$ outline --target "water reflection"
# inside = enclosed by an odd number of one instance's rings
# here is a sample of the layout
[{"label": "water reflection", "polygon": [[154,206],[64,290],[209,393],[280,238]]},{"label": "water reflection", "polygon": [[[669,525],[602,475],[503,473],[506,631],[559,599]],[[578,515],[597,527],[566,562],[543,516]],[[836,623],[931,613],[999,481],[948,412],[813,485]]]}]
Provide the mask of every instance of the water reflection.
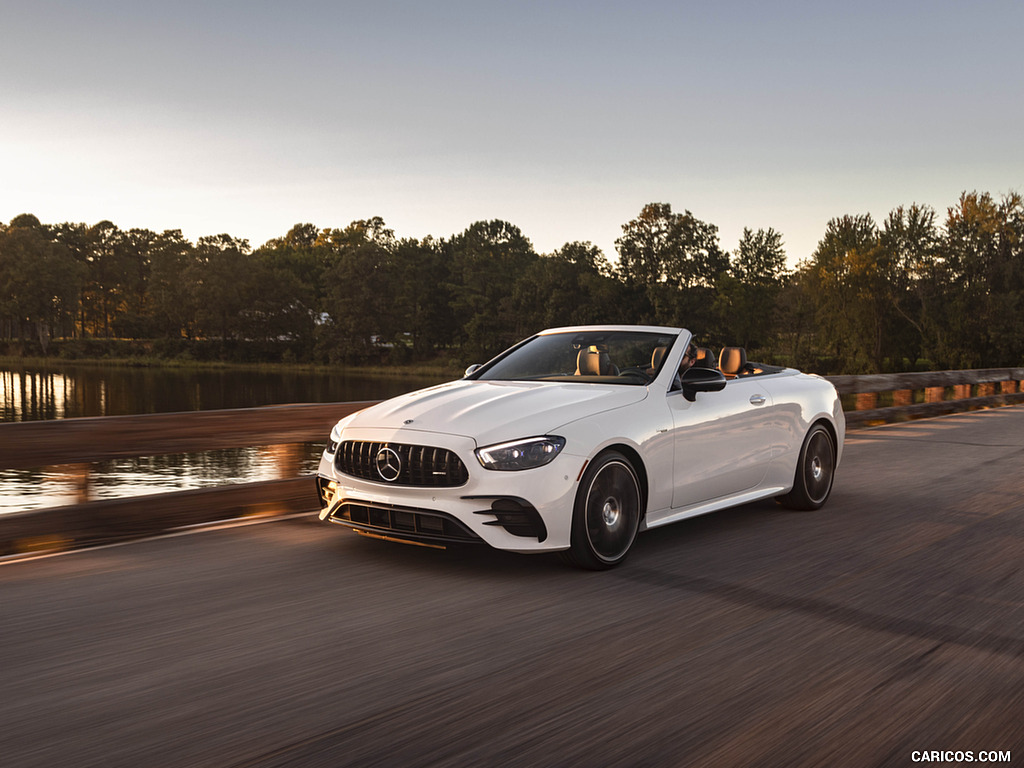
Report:
[{"label": "water reflection", "polygon": [[114,367],[56,364],[43,367],[10,367],[0,370],[0,421],[44,420],[84,416],[97,416],[255,407],[273,404],[327,402],[383,399],[443,381],[443,377],[399,377],[317,372],[283,372],[239,369],[207,370]]},{"label": "water reflection", "polygon": [[[90,498],[95,499],[110,499],[272,479],[278,476],[277,458],[268,447],[249,447],[187,454],[141,457],[100,462],[92,465],[90,477]],[[0,470],[0,514],[58,506],[76,503],[76,480],[65,468],[55,467],[42,470]],[[323,448],[322,444],[303,445],[300,472],[314,472]]]},{"label": "water reflection", "polygon": [[[250,407],[287,403],[380,400],[443,381],[436,377],[386,377],[332,373],[271,372],[230,369],[221,371],[114,367],[60,364],[49,367],[11,367],[0,370],[0,422]],[[247,447],[191,454],[145,457],[96,463],[91,470],[91,496],[96,499],[115,498],[269,479],[277,476],[277,462],[269,449]],[[0,470],[0,514],[75,503],[75,487],[65,471],[55,467],[36,470]],[[303,472],[315,469],[323,444],[305,445],[300,468]]]}]

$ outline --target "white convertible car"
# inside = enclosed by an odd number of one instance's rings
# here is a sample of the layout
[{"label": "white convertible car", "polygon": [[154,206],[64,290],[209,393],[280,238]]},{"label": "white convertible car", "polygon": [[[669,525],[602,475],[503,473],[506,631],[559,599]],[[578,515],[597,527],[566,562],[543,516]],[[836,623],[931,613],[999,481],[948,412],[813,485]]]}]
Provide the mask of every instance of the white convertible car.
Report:
[{"label": "white convertible car", "polygon": [[770,497],[796,509],[815,510],[827,501],[843,448],[845,421],[837,391],[827,380],[792,369],[747,362],[743,348],[726,346],[717,358],[695,344],[690,331],[678,328],[637,326],[588,326],[546,330],[516,345],[482,366],[472,366],[462,379],[391,399],[346,417],[333,428],[316,476],[324,520],[376,537],[441,547],[457,543],[480,543],[515,552],[560,551],[571,564],[601,570],[623,562],[638,532],[709,512]]}]

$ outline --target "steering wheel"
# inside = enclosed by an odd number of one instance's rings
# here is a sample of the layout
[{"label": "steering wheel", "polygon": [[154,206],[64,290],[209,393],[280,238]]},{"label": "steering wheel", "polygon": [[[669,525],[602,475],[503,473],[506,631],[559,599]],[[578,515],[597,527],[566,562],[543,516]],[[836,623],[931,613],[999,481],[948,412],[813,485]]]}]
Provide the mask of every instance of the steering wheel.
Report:
[{"label": "steering wheel", "polygon": [[620,371],[619,375],[620,377],[633,376],[640,377],[646,382],[651,380],[651,376],[643,369],[638,367],[629,367]]}]

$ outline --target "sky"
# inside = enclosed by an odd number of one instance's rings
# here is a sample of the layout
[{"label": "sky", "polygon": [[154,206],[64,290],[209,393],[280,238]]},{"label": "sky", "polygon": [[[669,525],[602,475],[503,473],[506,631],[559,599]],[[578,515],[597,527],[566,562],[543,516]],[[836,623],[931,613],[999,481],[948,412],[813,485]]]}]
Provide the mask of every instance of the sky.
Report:
[{"label": "sky", "polygon": [[193,0],[0,0],[0,222],[30,212],[45,223],[113,221],[120,228],[179,229],[191,240],[224,232],[257,246],[306,221],[324,229],[379,215],[399,237],[451,237],[479,220],[503,219],[517,225],[541,253],[575,240],[591,241],[613,259],[620,228],[650,202],[663,202],[718,227],[723,249],[734,251],[745,228],[780,231],[791,265],[810,256],[832,217],[869,212],[879,223],[897,206],[917,203],[933,206],[942,218],[963,192],[1024,192],[1024,2],[901,2],[612,0],[533,2],[376,0],[372,2]]}]

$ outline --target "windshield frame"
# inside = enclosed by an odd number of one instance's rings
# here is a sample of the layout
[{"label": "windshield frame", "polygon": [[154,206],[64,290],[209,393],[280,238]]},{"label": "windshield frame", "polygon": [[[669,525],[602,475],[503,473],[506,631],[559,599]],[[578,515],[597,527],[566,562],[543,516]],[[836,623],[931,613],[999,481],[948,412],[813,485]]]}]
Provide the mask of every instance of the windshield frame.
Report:
[{"label": "windshield frame", "polygon": [[[627,385],[632,386],[649,386],[660,374],[671,355],[672,350],[684,334],[682,329],[651,326],[580,326],[547,330],[523,340],[464,377],[468,380],[518,382]],[[600,359],[601,373],[580,373],[580,360],[583,350],[589,350],[586,356],[595,362]],[[654,350],[661,346],[665,350],[656,366],[651,366]]]}]

